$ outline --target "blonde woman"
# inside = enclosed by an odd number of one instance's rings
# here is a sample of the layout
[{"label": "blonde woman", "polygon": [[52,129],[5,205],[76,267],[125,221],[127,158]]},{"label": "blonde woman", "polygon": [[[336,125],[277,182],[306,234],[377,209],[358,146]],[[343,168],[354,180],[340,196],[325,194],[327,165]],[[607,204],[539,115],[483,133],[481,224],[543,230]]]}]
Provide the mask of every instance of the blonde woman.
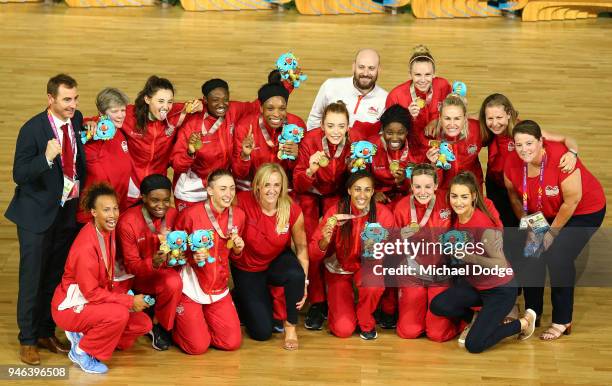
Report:
[{"label": "blonde woman", "polygon": [[[251,338],[262,341],[270,338],[273,327],[273,309],[268,285],[284,288],[286,312],[284,349],[293,350],[298,348],[296,329],[298,311],[304,304],[306,297],[308,262],[306,235],[304,229],[304,218],[298,204],[292,201],[288,194],[288,178],[282,167],[275,163],[267,163],[260,166],[255,174],[252,185],[253,191],[242,192],[237,195],[238,205],[246,214],[247,221],[243,235],[245,246],[241,254],[232,257],[232,272],[235,288],[235,297],[240,315]],[[291,250],[291,243],[295,245],[296,253]]]},{"label": "blonde woman", "polygon": [[443,167],[443,175],[440,184],[441,189],[448,190],[449,184],[453,177],[461,171],[470,171],[476,176],[478,184],[482,186],[483,175],[481,166],[478,157],[482,144],[480,129],[478,120],[468,119],[466,105],[463,98],[456,94],[450,94],[445,98],[440,111],[440,117],[434,135],[437,141],[428,143],[429,149],[426,154],[427,158],[434,164],[439,164],[441,152],[441,142],[448,143],[456,160],[451,160],[448,169]]}]

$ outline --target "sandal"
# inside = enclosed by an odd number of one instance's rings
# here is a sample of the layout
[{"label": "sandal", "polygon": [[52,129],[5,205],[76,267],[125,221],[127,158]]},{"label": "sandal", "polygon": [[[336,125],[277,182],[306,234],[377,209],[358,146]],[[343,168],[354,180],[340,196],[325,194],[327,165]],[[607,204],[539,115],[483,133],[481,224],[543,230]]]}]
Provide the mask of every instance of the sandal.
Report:
[{"label": "sandal", "polygon": [[294,351],[298,349],[299,348],[299,344],[297,339],[285,339],[282,347],[286,350],[290,351]]},{"label": "sandal", "polygon": [[[570,335],[571,333],[571,323],[567,323],[569,324],[561,324],[559,325],[565,328],[562,330],[553,324],[540,335],[540,340],[550,341],[559,339],[562,335]],[[545,336],[550,334],[551,338],[546,338]]]},{"label": "sandal", "polygon": [[520,308],[518,303],[516,303],[508,315],[503,319],[502,323],[505,324],[511,323],[513,321],[518,319],[519,317],[520,312]]},{"label": "sandal", "polygon": [[[295,326],[293,326],[287,323],[284,327],[285,327],[285,331],[283,344],[282,347],[286,350],[290,351],[294,351],[298,349],[299,347],[298,339],[297,338],[297,334],[295,330]],[[292,331],[294,335],[295,333],[295,338],[287,338],[287,333],[289,329],[288,327],[294,327]]]},{"label": "sandal", "polygon": [[525,313],[523,317],[527,322],[527,326],[519,333],[518,338],[520,340],[525,340],[531,337],[535,331],[535,327],[537,315],[532,309],[526,309]]}]

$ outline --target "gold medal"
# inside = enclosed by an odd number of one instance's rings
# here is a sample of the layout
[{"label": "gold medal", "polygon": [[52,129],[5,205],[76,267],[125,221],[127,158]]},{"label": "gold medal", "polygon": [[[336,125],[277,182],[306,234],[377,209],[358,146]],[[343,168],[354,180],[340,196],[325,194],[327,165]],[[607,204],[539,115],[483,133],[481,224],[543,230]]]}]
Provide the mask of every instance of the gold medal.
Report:
[{"label": "gold medal", "polygon": [[191,114],[193,110],[193,106],[192,102],[186,102],[185,105],[185,112],[189,114]]},{"label": "gold medal", "polygon": [[413,221],[410,225],[410,228],[416,232],[420,229],[420,227],[418,223],[414,222]]},{"label": "gold medal", "polygon": [[202,143],[201,137],[199,134],[196,143],[195,141],[194,148],[196,152],[200,149],[201,149],[203,144]]},{"label": "gold medal", "polygon": [[424,107],[425,107],[426,103],[425,100],[421,99],[422,98],[417,98],[416,101],[417,106],[421,109]]},{"label": "gold medal", "polygon": [[232,239],[228,239],[227,243],[226,244],[227,249],[233,249],[235,245]]},{"label": "gold medal", "polygon": [[400,168],[400,163],[398,160],[394,160],[390,163],[389,168],[391,172],[391,173],[395,174]]},{"label": "gold medal", "polygon": [[336,225],[338,221],[336,217],[334,216],[328,217],[327,224],[333,227],[336,226]]},{"label": "gold medal", "polygon": [[319,166],[322,167],[327,167],[329,164],[329,158],[328,158],[325,156],[321,156],[318,162]]}]

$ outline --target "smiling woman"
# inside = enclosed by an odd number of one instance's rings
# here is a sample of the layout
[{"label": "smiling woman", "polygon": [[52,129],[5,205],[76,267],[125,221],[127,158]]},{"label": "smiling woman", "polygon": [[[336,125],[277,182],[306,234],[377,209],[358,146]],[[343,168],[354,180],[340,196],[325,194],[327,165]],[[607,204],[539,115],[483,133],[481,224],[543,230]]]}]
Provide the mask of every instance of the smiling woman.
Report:
[{"label": "smiling woman", "polygon": [[[232,274],[234,281],[237,307],[250,337],[256,340],[267,340],[272,336],[273,312],[268,285],[283,288],[286,315],[284,349],[293,350],[298,348],[296,326],[298,319],[298,311],[304,304],[306,297],[308,262],[306,235],[304,231],[304,219],[300,207],[292,201],[288,194],[288,179],[282,167],[278,164],[267,163],[262,165],[257,171],[253,180],[253,191],[238,193],[238,205],[246,214],[247,221],[244,233],[245,248],[240,255],[232,256]],[[295,253],[291,248],[292,242],[295,246]]]},{"label": "smiling woman", "polygon": [[51,305],[51,312],[56,323],[64,330],[71,344],[69,358],[84,371],[90,373],[105,373],[109,369],[100,360],[109,360],[116,348],[124,350],[132,346],[136,339],[151,330],[151,323],[147,315],[140,311],[148,307],[143,294],[134,296],[113,291],[113,277],[115,270],[115,256],[116,252],[115,229],[119,215],[119,208],[114,190],[108,184],[96,184],[89,188],[82,201],[85,209],[91,212],[94,221],[87,224],[81,229],[70,250],[60,285],[56,288]]},{"label": "smiling woman", "polygon": [[[545,340],[554,340],[570,333],[573,317],[574,289],[576,278],[576,270],[574,261],[603,222],[606,211],[606,201],[603,189],[600,183],[578,159],[575,170],[567,172],[558,167],[561,158],[568,150],[563,144],[544,140],[539,124],[533,121],[525,120],[516,125],[512,133],[516,150],[505,163],[504,174],[505,183],[515,215],[523,222],[526,215],[537,213],[542,214],[547,220],[549,227],[537,244],[537,249],[543,250],[541,257],[526,260],[518,269],[524,290],[526,307],[533,308],[538,315],[542,315],[544,286],[547,268],[550,274],[552,311],[552,325],[540,337]],[[535,230],[529,230],[528,240],[533,240]]]}]

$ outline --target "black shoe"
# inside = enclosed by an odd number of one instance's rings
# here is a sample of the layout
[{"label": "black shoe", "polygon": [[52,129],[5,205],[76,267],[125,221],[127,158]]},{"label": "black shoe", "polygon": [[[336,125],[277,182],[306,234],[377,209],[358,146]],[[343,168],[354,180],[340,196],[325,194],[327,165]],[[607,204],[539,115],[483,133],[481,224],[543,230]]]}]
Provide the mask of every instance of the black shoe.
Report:
[{"label": "black shoe", "polygon": [[152,339],[152,346],[155,350],[162,351],[168,350],[171,343],[171,340],[168,332],[163,329],[159,324],[154,324],[152,329],[149,333]]},{"label": "black shoe", "polygon": [[387,314],[381,311],[379,315],[379,324],[381,328],[386,329],[392,329],[396,328],[396,323],[397,321],[395,315]]},{"label": "black shoe", "polygon": [[360,337],[365,340],[373,340],[377,338],[377,332],[375,328],[370,331],[364,332],[363,331],[360,333]]},{"label": "black shoe", "polygon": [[284,324],[282,320],[274,319],[273,320],[273,333],[282,333],[285,331],[284,328]]},{"label": "black shoe", "polygon": [[313,303],[310,307],[307,313],[304,324],[306,329],[313,330],[322,330],[324,321],[324,303]]}]

